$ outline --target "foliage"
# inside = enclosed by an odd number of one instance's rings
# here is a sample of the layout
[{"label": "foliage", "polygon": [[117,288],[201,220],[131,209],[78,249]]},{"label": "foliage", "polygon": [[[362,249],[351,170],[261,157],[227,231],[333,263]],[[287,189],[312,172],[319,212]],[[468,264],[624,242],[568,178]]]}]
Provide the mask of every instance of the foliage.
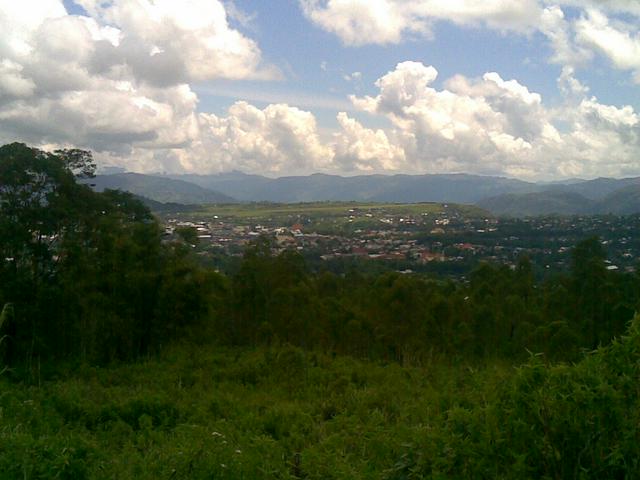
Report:
[{"label": "foliage", "polygon": [[198,242],[198,233],[196,228],[187,226],[180,226],[175,228],[175,232],[184,242],[190,245],[196,245]]},{"label": "foliage", "polygon": [[[145,355],[185,333],[202,340],[205,331],[219,343],[256,346],[288,343],[304,348],[416,364],[435,355],[456,358],[497,357],[516,361],[525,359],[528,351],[542,352],[552,359],[575,360],[582,348],[593,349],[623,332],[639,301],[638,276],[607,271],[603,247],[596,238],[586,239],[575,247],[571,273],[535,283],[531,261],[523,257],[515,269],[483,263],[470,274],[468,282],[438,281],[423,276],[386,272],[362,273],[356,263],[349,274],[311,273],[300,254],[290,250],[274,257],[267,240],[262,239],[246,250],[236,273],[228,279],[195,265],[194,256],[184,244],[162,244],[159,226],[146,207],[130,195],[116,191],[97,193],[76,182],[76,173],[90,176],[93,166],[90,153],[76,150],[46,153],[17,143],[0,148],[0,301],[15,304],[14,320],[5,328],[7,364],[33,366],[38,359],[71,358],[102,362]],[[190,244],[197,235],[194,229],[186,228],[177,232]],[[331,210],[345,205],[313,205],[308,208]],[[286,207],[278,207],[280,215],[291,215]],[[423,210],[430,205],[417,205],[410,208]],[[399,205],[384,208],[407,209]]]},{"label": "foliage", "polygon": [[640,323],[636,319],[625,337],[584,357],[576,364],[547,364],[536,355],[516,370],[497,361],[455,364],[437,359],[420,367],[405,367],[313,352],[289,346],[245,349],[187,345],[173,347],[156,359],[103,368],[85,366],[73,373],[59,368],[57,380],[45,381],[40,387],[0,382],[0,469],[6,478],[234,478],[401,479],[434,478],[635,478],[640,466],[637,380],[640,374]]},{"label": "foliage", "polygon": [[0,376],[8,369],[4,364],[4,352],[3,345],[8,337],[4,333],[3,326],[7,323],[12,320],[13,314],[13,305],[9,303],[4,305],[2,310],[0,314],[0,365],[2,368],[0,371]]},{"label": "foliage", "polygon": [[[146,207],[129,194],[117,191],[93,192],[89,187],[76,182],[76,178],[90,176],[94,170],[90,152],[76,150],[47,153],[18,143],[0,147],[0,302],[11,302],[14,307],[13,320],[5,327],[7,364],[33,370],[34,366],[45,360],[71,358],[97,362],[131,358],[149,353],[162,344],[208,316],[210,287],[215,283],[214,273],[203,273],[179,246],[166,246],[161,243],[159,226]],[[167,320],[167,301],[180,306],[180,311]]]},{"label": "foliage", "polygon": [[614,336],[622,334],[640,299],[637,276],[606,271],[603,250],[597,239],[587,239],[575,248],[574,267],[570,275],[553,277],[541,284],[535,282],[532,265],[527,257],[522,257],[514,269],[483,263],[470,274],[468,282],[442,281],[394,272],[364,274],[355,269],[345,276],[327,272],[311,274],[300,254],[290,251],[274,257],[267,240],[263,239],[245,252],[243,261],[232,280],[225,314],[217,316],[219,340],[234,344],[263,345],[286,342],[302,347],[404,363],[419,363],[435,355],[456,358],[501,358],[513,361],[525,360],[529,352],[544,353],[549,359],[572,360],[578,357],[582,349],[592,349],[608,343]]},{"label": "foliage", "polygon": [[639,400],[637,386],[639,359],[640,317],[630,327],[629,334],[608,347],[589,354],[576,365],[544,365],[537,356],[524,365],[486,401],[451,409],[436,430],[423,430],[389,473],[388,478],[447,478],[451,477],[504,478],[637,478],[640,454],[638,419]]}]

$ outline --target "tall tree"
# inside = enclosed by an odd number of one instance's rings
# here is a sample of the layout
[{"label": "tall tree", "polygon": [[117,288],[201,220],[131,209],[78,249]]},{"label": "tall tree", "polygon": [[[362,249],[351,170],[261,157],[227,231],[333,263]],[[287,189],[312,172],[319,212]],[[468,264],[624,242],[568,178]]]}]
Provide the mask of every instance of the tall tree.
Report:
[{"label": "tall tree", "polygon": [[572,252],[571,273],[571,286],[576,309],[577,318],[573,319],[578,323],[584,322],[589,338],[590,347],[596,348],[601,340],[608,336],[610,339],[611,333],[606,333],[607,321],[605,314],[605,284],[607,280],[606,259],[606,253],[598,237],[592,237],[582,241],[575,246]]},{"label": "tall tree", "polygon": [[[147,353],[189,321],[194,322],[208,314],[208,294],[215,284],[193,264],[184,260],[175,248],[162,246],[159,225],[147,208],[130,194],[117,191],[94,192],[86,185],[78,183],[76,179],[90,177],[95,169],[90,152],[79,150],[66,150],[49,153],[21,144],[0,146],[0,303],[13,302],[15,313],[11,326],[11,362],[15,363],[39,356],[57,357],[69,355],[79,355],[89,360],[104,360],[130,357]],[[168,298],[180,299],[185,311],[171,318],[164,314],[167,306],[160,301],[160,293]]]}]

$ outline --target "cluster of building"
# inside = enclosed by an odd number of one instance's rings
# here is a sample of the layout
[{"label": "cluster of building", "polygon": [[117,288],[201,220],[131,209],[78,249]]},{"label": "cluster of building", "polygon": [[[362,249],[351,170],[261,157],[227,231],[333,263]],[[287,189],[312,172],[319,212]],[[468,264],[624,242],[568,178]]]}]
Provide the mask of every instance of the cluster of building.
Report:
[{"label": "cluster of building", "polygon": [[608,251],[608,269],[633,271],[640,254],[640,217],[543,217],[523,219],[499,219],[465,213],[455,208],[446,208],[441,211],[409,214],[390,213],[382,209],[371,210],[352,208],[340,215],[325,216],[291,215],[285,219],[262,218],[260,223],[241,218],[212,216],[205,220],[165,219],[165,233],[168,240],[175,238],[177,229],[187,227],[195,229],[199,241],[196,247],[200,255],[241,255],[248,244],[260,237],[268,238],[275,254],[287,249],[293,249],[326,261],[348,258],[395,261],[415,265],[428,265],[432,267],[441,262],[471,264],[482,260],[514,266],[524,253],[539,265],[556,270],[569,268],[572,247],[588,236],[598,236]]},{"label": "cluster of building", "polygon": [[341,215],[318,216],[292,215],[281,224],[277,220],[267,219],[260,223],[247,221],[241,218],[213,216],[206,220],[187,220],[177,217],[165,219],[165,235],[168,240],[174,239],[181,226],[196,229],[198,241],[197,249],[202,253],[213,251],[233,256],[240,255],[246,246],[260,237],[268,238],[275,254],[287,249],[293,249],[307,253],[312,252],[324,260],[353,257],[377,260],[393,260],[423,263],[447,260],[442,249],[432,250],[419,242],[415,235],[427,226],[429,232],[437,234],[450,225],[452,220],[465,221],[457,211],[440,213],[400,214],[390,213],[381,208],[373,210],[350,208]]}]

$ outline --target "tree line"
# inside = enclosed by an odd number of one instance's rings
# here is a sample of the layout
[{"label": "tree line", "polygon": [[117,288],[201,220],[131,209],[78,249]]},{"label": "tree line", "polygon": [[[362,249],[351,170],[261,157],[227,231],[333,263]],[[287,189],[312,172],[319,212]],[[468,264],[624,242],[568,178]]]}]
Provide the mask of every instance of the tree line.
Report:
[{"label": "tree line", "polygon": [[574,360],[584,350],[592,350],[624,332],[638,305],[640,280],[637,275],[606,270],[606,253],[597,238],[588,238],[573,248],[571,273],[536,282],[529,259],[522,256],[515,269],[499,265],[483,264],[471,272],[468,281],[437,280],[394,272],[364,276],[357,269],[340,276],[329,272],[309,273],[297,252],[286,252],[272,257],[268,243],[264,241],[248,250],[238,272],[229,281],[225,314],[217,318],[217,332],[221,339],[235,343],[256,345],[276,342],[375,359],[410,362],[432,355],[450,358],[480,358],[497,357],[520,360],[532,353],[544,353],[549,359]]},{"label": "tree line", "polygon": [[168,343],[183,339],[247,346],[289,344],[308,349],[411,364],[435,355],[450,359],[499,357],[518,361],[533,352],[542,352],[551,359],[574,360],[584,349],[592,350],[622,333],[638,307],[640,279],[636,274],[607,271],[605,250],[597,238],[586,239],[573,248],[571,271],[537,283],[529,259],[522,256],[515,269],[485,263],[471,272],[467,281],[440,280],[391,272],[367,275],[355,269],[341,276],[328,271],[312,272],[298,253],[288,250],[274,257],[268,239],[260,239],[246,251],[237,272],[225,276],[199,265],[186,242],[163,243],[160,225],[147,208],[132,195],[117,191],[94,192],[81,178],[90,178],[96,169],[89,151],[61,150],[49,153],[17,143],[0,147],[0,307],[4,306],[0,334],[0,367],[32,366],[33,362],[68,359],[98,363],[132,359],[153,353]]}]

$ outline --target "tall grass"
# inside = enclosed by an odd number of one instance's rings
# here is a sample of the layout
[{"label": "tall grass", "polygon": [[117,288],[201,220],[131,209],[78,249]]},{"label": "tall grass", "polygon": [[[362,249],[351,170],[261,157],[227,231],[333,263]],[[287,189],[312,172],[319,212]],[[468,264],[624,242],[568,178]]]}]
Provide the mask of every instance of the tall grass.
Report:
[{"label": "tall grass", "polygon": [[[13,316],[13,305],[10,303],[8,303],[3,306],[2,312],[0,314],[0,361],[3,356],[3,343],[7,340],[8,336],[5,334],[3,334],[3,330],[4,324],[8,322]],[[0,370],[0,375],[4,374],[7,370],[8,367],[0,365],[2,367]]]},{"label": "tall grass", "polygon": [[0,479],[107,478],[170,479],[376,479],[399,480],[431,478],[640,478],[640,408],[638,382],[640,375],[640,322],[634,321],[627,335],[573,363],[549,363],[537,355],[518,368],[499,362],[456,364],[436,359],[417,368],[331,355],[285,346],[244,349],[189,345],[169,347],[160,357],[102,368],[89,366],[49,372],[41,387],[0,378]]}]

